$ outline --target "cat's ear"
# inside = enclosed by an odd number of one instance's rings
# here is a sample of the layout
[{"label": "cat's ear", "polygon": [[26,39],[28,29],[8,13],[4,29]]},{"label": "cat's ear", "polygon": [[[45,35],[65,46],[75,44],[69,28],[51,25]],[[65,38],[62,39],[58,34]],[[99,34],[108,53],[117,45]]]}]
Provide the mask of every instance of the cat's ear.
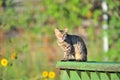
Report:
[{"label": "cat's ear", "polygon": [[64,32],[66,32],[67,34],[68,31],[67,27],[66,29],[65,27]]},{"label": "cat's ear", "polygon": [[58,33],[59,31],[58,27],[57,29],[56,27],[54,30],[55,33]]}]

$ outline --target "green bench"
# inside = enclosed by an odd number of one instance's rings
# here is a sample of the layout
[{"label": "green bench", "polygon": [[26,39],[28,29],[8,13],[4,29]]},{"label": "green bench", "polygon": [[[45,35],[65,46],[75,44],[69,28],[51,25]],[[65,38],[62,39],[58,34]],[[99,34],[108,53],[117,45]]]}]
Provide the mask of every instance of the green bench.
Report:
[{"label": "green bench", "polygon": [[120,63],[108,62],[91,62],[93,61],[89,62],[82,62],[68,61],[66,62],[58,61],[56,65],[56,67],[60,69],[60,80],[120,80]]}]

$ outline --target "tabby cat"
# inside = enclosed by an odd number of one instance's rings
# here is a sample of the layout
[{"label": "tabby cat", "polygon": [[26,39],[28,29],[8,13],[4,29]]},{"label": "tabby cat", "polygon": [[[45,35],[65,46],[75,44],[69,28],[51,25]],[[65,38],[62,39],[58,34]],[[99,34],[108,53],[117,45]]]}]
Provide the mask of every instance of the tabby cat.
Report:
[{"label": "tabby cat", "polygon": [[63,49],[64,53],[64,57],[63,60],[65,61],[69,60],[82,61],[87,61],[87,49],[85,44],[82,38],[76,35],[71,35],[67,33],[67,29],[61,30],[60,30],[57,28],[54,29],[54,30],[56,38],[57,38],[57,42],[59,46]]}]

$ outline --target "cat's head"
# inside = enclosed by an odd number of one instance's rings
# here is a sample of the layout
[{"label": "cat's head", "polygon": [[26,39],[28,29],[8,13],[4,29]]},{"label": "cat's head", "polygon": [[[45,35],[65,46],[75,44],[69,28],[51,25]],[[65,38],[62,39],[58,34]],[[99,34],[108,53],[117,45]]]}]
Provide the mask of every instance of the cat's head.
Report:
[{"label": "cat's head", "polygon": [[57,37],[58,41],[62,42],[63,41],[66,39],[67,33],[67,28],[63,29],[65,30],[60,30],[57,28],[54,29],[55,35]]}]

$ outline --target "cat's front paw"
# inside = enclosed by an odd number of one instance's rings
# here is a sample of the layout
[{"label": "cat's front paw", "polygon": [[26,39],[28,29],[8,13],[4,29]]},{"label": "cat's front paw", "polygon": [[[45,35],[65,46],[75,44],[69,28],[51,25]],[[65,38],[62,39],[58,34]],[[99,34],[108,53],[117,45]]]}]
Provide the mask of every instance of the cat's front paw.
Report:
[{"label": "cat's front paw", "polygon": [[67,61],[69,60],[65,58],[60,61]]}]

